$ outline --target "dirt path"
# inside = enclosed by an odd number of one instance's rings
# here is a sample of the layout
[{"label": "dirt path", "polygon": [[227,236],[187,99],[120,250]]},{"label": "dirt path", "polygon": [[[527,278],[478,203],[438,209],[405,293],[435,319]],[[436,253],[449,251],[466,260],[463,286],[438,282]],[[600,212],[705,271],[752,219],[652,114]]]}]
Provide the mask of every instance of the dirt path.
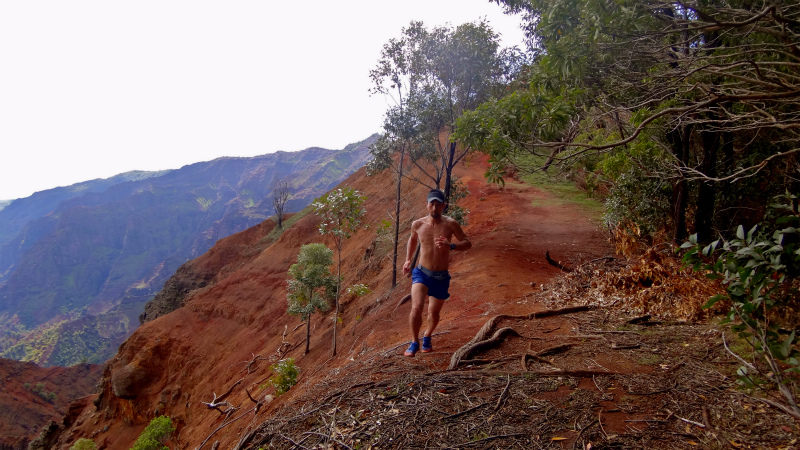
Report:
[{"label": "dirt path", "polygon": [[[395,306],[409,288],[407,279],[362,325],[371,330],[362,343],[362,352],[329,373],[312,373],[313,387],[297,397],[293,408],[276,411],[272,419],[247,433],[241,448],[319,448],[332,444],[338,448],[730,448],[794,448],[797,424],[734,390],[732,359],[719,344],[719,332],[709,325],[641,320],[638,324],[615,311],[599,309],[535,318],[532,313],[592,302],[583,286],[557,296],[550,294],[562,272],[545,262],[545,252],[569,266],[610,255],[612,250],[598,225],[577,207],[564,205],[538,189],[514,183],[501,190],[484,184],[481,168],[477,163],[460,175],[472,194],[465,205],[471,212],[466,230],[474,245],[472,250],[452,255],[452,297],[446,305],[434,341],[434,352],[410,358],[401,356],[407,340],[406,321],[409,305]],[[471,353],[452,370],[447,370],[454,353],[471,340],[486,322],[499,314],[506,317],[496,321],[488,335],[503,328],[512,329],[495,344]],[[751,423],[756,417],[765,428],[754,436]],[[609,261],[595,261],[598,268]]]}]

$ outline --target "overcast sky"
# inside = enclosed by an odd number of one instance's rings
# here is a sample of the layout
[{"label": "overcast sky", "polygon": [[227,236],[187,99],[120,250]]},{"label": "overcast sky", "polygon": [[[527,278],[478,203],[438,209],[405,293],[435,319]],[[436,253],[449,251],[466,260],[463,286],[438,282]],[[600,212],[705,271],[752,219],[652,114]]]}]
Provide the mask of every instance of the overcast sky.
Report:
[{"label": "overcast sky", "polygon": [[294,151],[316,146],[337,150],[379,131],[388,100],[369,94],[369,70],[375,66],[383,44],[413,20],[422,20],[427,26],[456,25],[485,18],[502,37],[504,46],[521,45],[523,39],[518,17],[503,15],[501,7],[486,0],[357,0],[288,2],[271,0],[197,1],[146,0],[132,1],[36,0],[38,1],[0,1],[0,200],[26,197],[37,191],[134,170],[170,169],[223,156],[254,156],[281,150]]}]

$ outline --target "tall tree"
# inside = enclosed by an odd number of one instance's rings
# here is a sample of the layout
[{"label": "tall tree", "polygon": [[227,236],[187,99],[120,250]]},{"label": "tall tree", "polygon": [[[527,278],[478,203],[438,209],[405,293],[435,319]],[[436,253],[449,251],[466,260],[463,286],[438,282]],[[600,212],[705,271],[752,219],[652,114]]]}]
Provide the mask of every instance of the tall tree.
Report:
[{"label": "tall tree", "polygon": [[395,100],[396,105],[387,112],[384,130],[390,141],[407,150],[410,161],[419,169],[420,177],[409,173],[415,180],[431,188],[443,188],[447,200],[449,196],[453,167],[471,151],[468,146],[460,146],[451,137],[456,127],[456,120],[466,111],[476,107],[492,95],[508,74],[507,54],[499,50],[499,37],[484,21],[460,25],[455,28],[445,27],[425,28],[422,22],[413,22],[402,30],[400,39],[391,39],[385,46],[377,66],[370,74],[374,84],[373,92],[387,95]]},{"label": "tall tree", "polygon": [[[686,211],[690,203],[696,206],[692,223],[703,241],[711,236],[714,219],[719,227],[731,226],[725,211],[740,209],[742,202],[757,197],[761,209],[769,197],[753,187],[772,183],[781,189],[797,185],[800,119],[796,113],[800,104],[800,8],[795,2],[697,1],[681,2],[636,0],[584,2],[565,0],[499,0],[511,12],[524,12],[526,29],[535,45],[535,60],[529,69],[530,83],[467,114],[457,123],[456,138],[487,150],[497,160],[522,150],[548,157],[565,166],[585,157],[638,170],[646,177],[671,181],[674,239],[685,236]],[[577,122],[578,133],[567,132]]]},{"label": "tall tree", "polygon": [[335,357],[337,350],[337,329],[340,305],[341,269],[341,253],[344,240],[349,239],[353,233],[360,228],[365,211],[363,204],[366,199],[357,190],[347,187],[334,189],[318,199],[312,204],[316,214],[322,218],[319,228],[321,235],[329,234],[333,237],[337,253],[337,266],[336,285],[334,301],[335,306],[334,327],[332,353]]},{"label": "tall tree", "polygon": [[309,352],[310,344],[310,327],[311,315],[316,312],[323,312],[329,310],[330,306],[327,300],[333,297],[337,284],[336,280],[330,273],[330,267],[332,263],[332,251],[323,244],[315,243],[301,246],[297,262],[290,267],[289,272],[287,299],[289,304],[287,312],[291,315],[298,315],[306,322],[307,328],[305,355]]},{"label": "tall tree", "polygon": [[284,179],[276,179],[273,182],[272,188],[273,206],[277,220],[277,227],[282,230],[282,223],[285,205],[290,195],[290,184],[288,180]]}]

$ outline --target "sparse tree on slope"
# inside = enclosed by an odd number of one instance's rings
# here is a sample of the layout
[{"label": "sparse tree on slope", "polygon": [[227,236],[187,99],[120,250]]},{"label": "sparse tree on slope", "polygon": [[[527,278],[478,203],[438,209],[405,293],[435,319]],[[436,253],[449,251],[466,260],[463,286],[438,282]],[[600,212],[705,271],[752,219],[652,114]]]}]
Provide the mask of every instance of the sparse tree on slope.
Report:
[{"label": "sparse tree on slope", "polygon": [[276,179],[273,183],[272,191],[273,195],[273,205],[277,220],[277,227],[282,230],[282,221],[284,213],[284,208],[290,194],[290,186],[288,180],[284,179],[280,180]]},{"label": "sparse tree on slope", "polygon": [[330,299],[335,291],[337,284],[329,269],[332,264],[332,251],[323,244],[315,243],[302,246],[299,253],[297,263],[292,265],[289,270],[289,274],[287,299],[289,304],[287,312],[291,315],[298,315],[306,322],[307,330],[305,355],[309,352],[310,342],[310,321],[312,313],[326,311],[331,307],[326,299]]},{"label": "sparse tree on slope", "polygon": [[353,232],[359,229],[366,210],[362,207],[366,197],[361,195],[357,190],[347,187],[334,190],[316,200],[313,204],[316,214],[322,218],[319,228],[321,234],[329,234],[333,237],[337,251],[337,265],[335,306],[334,327],[332,353],[336,356],[337,332],[341,278],[341,253],[344,240],[350,238]]}]

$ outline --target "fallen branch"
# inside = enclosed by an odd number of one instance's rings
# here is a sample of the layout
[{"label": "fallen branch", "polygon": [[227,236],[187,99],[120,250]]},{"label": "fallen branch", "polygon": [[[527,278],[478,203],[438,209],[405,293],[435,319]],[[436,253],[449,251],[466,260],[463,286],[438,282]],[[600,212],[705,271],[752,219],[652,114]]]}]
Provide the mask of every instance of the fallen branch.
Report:
[{"label": "fallen branch", "polygon": [[573,450],[577,448],[577,444],[584,432],[588,429],[592,427],[595,423],[599,423],[599,419],[594,419],[591,423],[581,429],[581,430],[573,443]]},{"label": "fallen branch", "polygon": [[553,260],[550,256],[549,254],[549,250],[547,250],[546,253],[546,261],[551,265],[565,272],[572,272],[573,270],[568,268],[564,266],[558,261]]},{"label": "fallen branch", "polygon": [[506,394],[507,394],[510,384],[510,375],[507,375],[507,383],[504,389],[501,393],[496,405],[495,406],[494,410],[496,411],[500,408],[501,404],[504,399]]},{"label": "fallen branch", "polygon": [[706,428],[706,426],[704,424],[687,419],[677,416],[673,416],[676,418],[689,424],[694,425],[700,428]]}]

